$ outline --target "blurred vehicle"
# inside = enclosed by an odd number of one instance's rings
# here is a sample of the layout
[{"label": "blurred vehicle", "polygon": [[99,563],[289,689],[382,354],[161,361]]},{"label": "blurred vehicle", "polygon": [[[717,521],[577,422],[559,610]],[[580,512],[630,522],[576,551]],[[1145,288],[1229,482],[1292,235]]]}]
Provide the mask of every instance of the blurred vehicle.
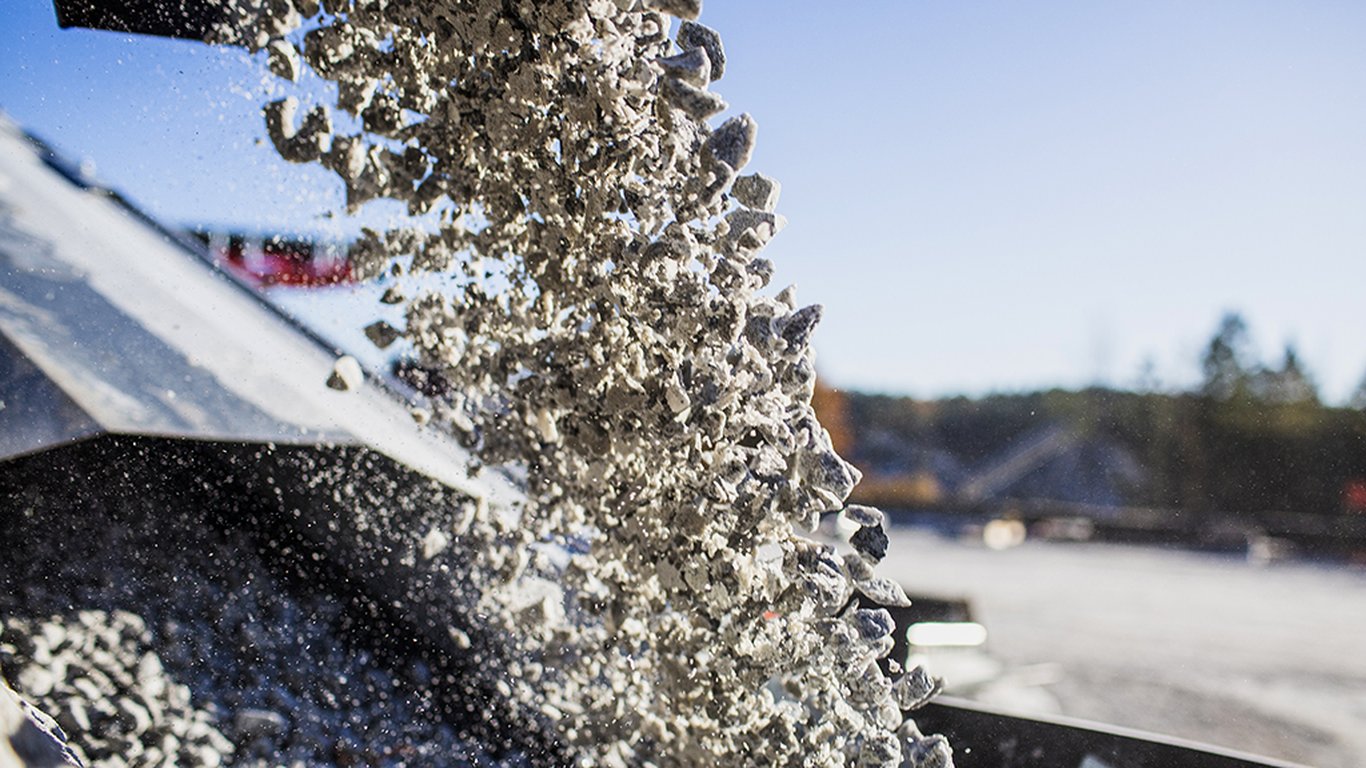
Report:
[{"label": "blurred vehicle", "polygon": [[250,236],[245,234],[200,230],[193,235],[206,245],[208,257],[217,265],[257,288],[267,288],[275,286],[319,287],[353,282],[351,265],[342,246],[308,239],[279,236]]}]

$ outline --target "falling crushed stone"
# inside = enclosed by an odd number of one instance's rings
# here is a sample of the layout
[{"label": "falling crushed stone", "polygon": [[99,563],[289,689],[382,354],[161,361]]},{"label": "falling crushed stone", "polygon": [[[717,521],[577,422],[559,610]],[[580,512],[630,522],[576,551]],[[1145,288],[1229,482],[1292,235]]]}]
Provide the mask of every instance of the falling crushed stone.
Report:
[{"label": "falling crushed stone", "polygon": [[335,361],[333,369],[326,382],[328,387],[341,391],[354,391],[359,387],[363,379],[362,369],[358,361],[350,355],[343,355]]},{"label": "falling crushed stone", "polygon": [[[294,82],[305,69],[336,86],[335,104],[303,106],[293,96],[265,105],[265,129],[285,160],[319,164],[339,175],[350,211],[377,197],[405,202],[413,220],[385,231],[367,230],[348,252],[356,276],[385,283],[385,303],[405,305],[405,328],[373,323],[366,332],[382,348],[402,332],[425,370],[437,372],[451,388],[414,415],[460,434],[483,464],[523,467],[528,501],[517,517],[484,505],[457,531],[415,530],[423,556],[434,556],[462,535],[480,543],[469,566],[481,613],[517,654],[497,685],[533,718],[549,718],[563,742],[586,764],[950,766],[952,753],[943,737],[922,735],[902,713],[931,697],[939,685],[918,668],[889,679],[876,663],[891,649],[893,626],[886,611],[857,608],[856,593],[889,606],[907,603],[899,586],[872,573],[887,544],[880,513],[844,504],[860,473],[836,454],[810,406],[815,376],[810,340],[821,308],[798,306],[792,289],[765,296],[774,268],[761,250],[782,229],[777,182],[761,174],[739,175],[753,154],[758,125],[745,114],[707,125],[727,105],[708,88],[724,74],[726,59],[719,33],[697,22],[699,0],[566,0],[545,3],[328,0],[238,0],[222,37],[264,52],[270,72]],[[803,536],[826,513],[841,511],[861,528],[847,557]],[[361,384],[359,365],[343,356],[327,384],[351,390]],[[547,542],[586,541],[558,564],[545,555]],[[443,272],[440,290],[416,276]]]}]

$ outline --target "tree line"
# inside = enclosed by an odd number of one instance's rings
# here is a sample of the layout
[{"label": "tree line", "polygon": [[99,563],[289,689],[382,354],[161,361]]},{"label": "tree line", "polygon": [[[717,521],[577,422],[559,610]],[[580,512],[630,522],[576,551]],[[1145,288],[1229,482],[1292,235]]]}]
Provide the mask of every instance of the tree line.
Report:
[{"label": "tree line", "polygon": [[[1333,515],[1366,513],[1366,380],[1349,405],[1335,407],[1322,403],[1313,379],[1294,347],[1289,344],[1274,365],[1256,360],[1246,322],[1236,313],[1226,314],[1202,352],[1200,384],[1184,392],[1139,392],[1100,387],[924,401],[882,395],[822,392],[816,401],[824,421],[841,440],[845,452],[866,471],[869,489],[878,489],[881,504],[896,503],[900,494],[908,506],[923,505],[935,471],[924,455],[945,455],[968,465],[988,459],[1043,425],[1057,425],[1081,437],[1123,447],[1141,465],[1141,480],[1124,489],[1125,504],[1168,508],[1193,513],[1284,512]],[[894,466],[915,467],[897,477]]]}]

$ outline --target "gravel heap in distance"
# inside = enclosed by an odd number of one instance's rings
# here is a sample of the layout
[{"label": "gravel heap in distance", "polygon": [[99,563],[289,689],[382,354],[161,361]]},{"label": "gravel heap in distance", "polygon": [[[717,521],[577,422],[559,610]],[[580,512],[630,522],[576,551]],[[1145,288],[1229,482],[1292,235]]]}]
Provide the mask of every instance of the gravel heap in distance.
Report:
[{"label": "gravel heap in distance", "polygon": [[[932,694],[936,684],[919,669],[888,679],[875,663],[890,649],[893,624],[886,611],[851,608],[856,590],[888,605],[906,601],[898,586],[871,573],[886,546],[880,513],[853,507],[843,513],[867,527],[847,559],[804,537],[823,513],[842,510],[859,472],[835,454],[810,405],[815,376],[809,340],[822,310],[798,305],[792,288],[766,295],[775,267],[761,252],[782,227],[776,182],[761,174],[740,175],[752,154],[758,126],[747,114],[708,124],[728,106],[710,87],[727,67],[721,37],[699,22],[700,0],[270,0],[238,0],[233,39],[263,51],[273,73],[292,81],[305,69],[335,85],[335,103],[303,106],[292,96],[265,106],[266,128],[282,158],[325,166],[341,178],[351,210],[376,197],[402,201],[415,219],[387,231],[369,231],[349,252],[356,274],[388,284],[386,300],[407,305],[406,335],[428,369],[439,370],[455,392],[420,414],[462,435],[485,463],[523,466],[530,500],[514,526],[488,509],[455,533],[483,543],[471,581],[483,592],[483,609],[524,659],[504,692],[547,718],[584,760],[594,764],[947,766],[952,754],[942,737],[923,737],[902,714]],[[538,565],[538,542],[589,540],[561,573]],[[422,273],[444,275],[439,291]]]}]

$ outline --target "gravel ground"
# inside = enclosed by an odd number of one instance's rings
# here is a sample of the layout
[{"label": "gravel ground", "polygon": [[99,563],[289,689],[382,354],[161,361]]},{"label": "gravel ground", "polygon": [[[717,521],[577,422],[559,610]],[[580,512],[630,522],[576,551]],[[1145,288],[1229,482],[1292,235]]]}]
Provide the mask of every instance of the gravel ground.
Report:
[{"label": "gravel ground", "polygon": [[1366,617],[1366,569],[1296,562],[1257,566],[1232,556],[1090,543],[1079,544],[1030,541],[1014,549],[998,552],[901,527],[895,530],[883,572],[922,593],[967,596],[990,633],[989,650],[1011,670],[1051,668],[1050,697],[1018,697],[1027,707],[1161,733],[1327,768],[1351,768],[1366,765]]},{"label": "gravel ground", "polygon": [[309,594],[275,576],[252,535],[203,525],[198,516],[143,502],[56,510],[30,498],[26,508],[8,510],[0,554],[0,669],[18,692],[57,719],[77,756],[91,766],[440,765],[496,765],[491,752],[450,724],[449,708],[460,681],[436,674],[419,662],[407,662],[396,675],[392,659],[382,663],[355,641],[362,633],[348,608],[327,594]]}]

